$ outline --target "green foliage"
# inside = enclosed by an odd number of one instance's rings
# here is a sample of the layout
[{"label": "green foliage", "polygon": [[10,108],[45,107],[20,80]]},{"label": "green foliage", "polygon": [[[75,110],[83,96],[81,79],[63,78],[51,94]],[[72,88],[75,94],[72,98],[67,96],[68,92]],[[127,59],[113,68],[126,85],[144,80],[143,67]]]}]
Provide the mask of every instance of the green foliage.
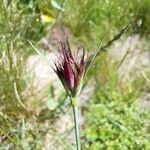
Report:
[{"label": "green foliage", "polygon": [[[73,149],[69,141],[66,137],[71,131],[67,131],[62,135],[55,132],[55,124],[56,120],[63,117],[68,111],[69,103],[66,99],[66,95],[62,92],[55,94],[55,88],[50,84],[47,94],[48,101],[43,101],[43,97],[31,94],[35,90],[32,82],[25,82],[29,76],[25,74],[26,64],[27,59],[35,52],[27,40],[39,44],[42,38],[51,31],[53,24],[50,19],[55,20],[59,11],[62,13],[56,23],[61,24],[70,29],[74,39],[73,43],[81,42],[85,44],[86,49],[91,50],[95,49],[99,40],[106,34],[106,42],[123,27],[136,17],[136,23],[127,34],[139,33],[143,36],[149,37],[150,25],[149,19],[150,7],[150,0],[125,0],[90,0],[80,1],[82,0],[72,1],[66,0],[63,8],[60,7],[63,0],[47,0],[43,1],[39,0],[2,0],[0,3],[0,141],[0,149],[19,149],[29,150],[31,149],[40,150],[44,148],[44,142],[47,135],[53,135],[48,141],[55,145],[60,145],[64,150]],[[92,77],[96,82],[95,91],[90,102],[86,105],[85,116],[86,120],[84,125],[83,141],[82,145],[83,149],[92,150],[108,149],[109,150],[150,149],[149,140],[150,137],[148,119],[150,119],[148,112],[141,112],[139,99],[142,94],[145,85],[149,86],[149,82],[145,83],[145,79],[139,78],[132,82],[125,82],[119,78],[118,69],[118,64],[112,64],[106,53],[97,58],[87,76],[87,83]],[[23,94],[29,83],[31,89],[27,89],[30,94]],[[42,20],[42,15],[48,16],[48,22]],[[150,77],[148,73],[148,81]]]},{"label": "green foliage", "polygon": [[98,98],[97,96],[96,103],[92,102],[88,108],[88,111],[84,112],[86,113],[86,120],[84,136],[86,140],[85,139],[84,149],[91,150],[97,150],[106,149],[110,150],[117,149],[115,150],[139,149],[137,150],[145,149],[149,149],[150,145],[149,142],[150,134],[148,131],[148,126],[147,128],[149,118],[148,115],[148,111],[147,114],[140,111],[139,104],[138,106],[136,102],[129,104],[125,103],[118,100],[106,102],[105,103],[100,101],[100,99],[98,103]]},{"label": "green foliage", "polygon": [[[150,138],[149,125],[149,120],[150,118],[149,111],[141,111],[141,102],[138,98],[142,96],[142,90],[145,84],[145,80],[141,77],[133,81],[132,83],[128,82],[124,82],[119,78],[118,71],[118,64],[114,63],[110,63],[110,59],[107,54],[101,55],[101,60],[96,61],[94,67],[90,72],[90,76],[94,76],[97,84],[96,85],[95,91],[93,96],[89,103],[86,106],[84,113],[86,117],[84,129],[84,136],[85,140],[83,143],[83,149],[88,150],[102,150],[100,149],[117,150],[137,149],[139,150],[144,149],[148,150],[150,146],[148,138]],[[94,70],[101,70],[101,73],[98,72]]]},{"label": "green foliage", "polygon": [[[26,65],[26,60],[31,54],[31,48],[27,40],[29,39],[38,42],[44,34],[43,28],[44,24],[39,20],[39,14],[36,14],[33,10],[32,12],[27,8],[21,9],[16,6],[13,2],[7,5],[2,1],[0,1],[0,114],[1,112],[0,119],[0,125],[1,123],[0,132],[0,139],[5,136],[10,140],[8,140],[10,144],[3,142],[4,147],[1,149],[7,148],[12,145],[18,145],[19,141],[19,135],[20,131],[17,127],[17,125],[20,126],[19,120],[24,116],[28,116],[32,113],[26,110],[31,109],[25,105],[30,98],[26,95],[23,95],[23,93],[27,87],[24,73]],[[11,135],[9,137],[9,133],[14,133]],[[31,114],[30,117],[34,117]],[[13,134],[13,138],[12,137]]]},{"label": "green foliage", "polygon": [[142,4],[141,2],[141,5],[138,9],[136,13],[135,11],[137,18],[138,21],[134,28],[134,32],[136,33],[140,33],[140,34],[145,36],[149,38],[150,32],[150,20],[148,19],[150,15],[150,8],[149,10],[150,6],[150,1],[148,0],[144,0]]},{"label": "green foliage", "polygon": [[[111,64],[107,67],[105,59],[105,64],[101,63],[101,68],[103,65],[105,69],[99,78],[100,82],[96,82],[100,84],[100,87],[98,86],[95,91],[95,95],[92,99],[87,106],[85,113],[84,111],[86,117],[85,126],[84,136],[85,140],[84,149],[91,150],[97,150],[106,149],[110,150],[117,149],[115,150],[137,149],[141,150],[142,149],[149,149],[150,145],[149,143],[150,133],[148,129],[148,121],[150,118],[149,112],[142,112],[140,107],[140,103],[141,103],[138,99],[141,94],[141,90],[143,86],[143,80],[139,79],[139,82],[135,81],[131,84],[125,85],[123,86],[119,84],[119,78],[116,72],[115,66]],[[105,74],[107,71],[107,75]]]},{"label": "green foliage", "polygon": [[[90,49],[96,48],[97,44],[98,43],[100,39],[102,39],[105,34],[107,38],[107,40],[109,39],[123,27],[135,19],[137,19],[137,23],[131,32],[135,32],[135,29],[138,34],[141,29],[147,32],[144,33],[149,33],[149,19],[147,18],[149,15],[149,4],[149,0],[143,0],[145,1],[137,0],[139,1],[131,0],[98,0],[100,1],[94,0],[88,0],[84,1],[79,0],[75,1],[66,1],[65,10],[66,10],[62,15],[62,22],[66,24],[71,30],[72,33],[77,37],[77,41],[81,41],[85,43],[89,50]],[[138,22],[141,21],[142,23],[142,27]]]}]

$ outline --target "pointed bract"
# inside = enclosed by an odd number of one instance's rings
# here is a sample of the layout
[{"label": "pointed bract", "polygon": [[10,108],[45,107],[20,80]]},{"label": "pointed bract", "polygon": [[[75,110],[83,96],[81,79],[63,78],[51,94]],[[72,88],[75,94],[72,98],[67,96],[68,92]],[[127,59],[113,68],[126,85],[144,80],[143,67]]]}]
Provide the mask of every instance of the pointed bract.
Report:
[{"label": "pointed bract", "polygon": [[61,48],[60,55],[54,63],[56,68],[54,70],[61,81],[66,91],[69,95],[73,97],[76,96],[77,92],[78,92],[78,88],[80,85],[83,78],[85,74],[86,69],[85,58],[85,52],[83,47],[82,50],[82,54],[79,58],[78,53],[77,56],[78,56],[75,60],[75,58],[72,54],[70,46],[68,39],[65,43],[61,43]]}]

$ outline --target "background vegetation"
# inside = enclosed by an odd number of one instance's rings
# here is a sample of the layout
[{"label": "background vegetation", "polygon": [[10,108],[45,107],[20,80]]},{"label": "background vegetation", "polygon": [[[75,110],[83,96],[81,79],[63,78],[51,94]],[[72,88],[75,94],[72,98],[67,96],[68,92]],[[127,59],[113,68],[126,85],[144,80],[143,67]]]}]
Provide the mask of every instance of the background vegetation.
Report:
[{"label": "background vegetation", "polygon": [[[69,136],[73,133],[72,128],[66,130],[62,133],[57,132],[56,122],[64,116],[70,115],[69,104],[63,90],[58,90],[59,81],[56,87],[52,81],[42,90],[45,91],[44,97],[42,92],[37,90],[37,85],[34,84],[34,77],[26,72],[27,68],[32,68],[34,71],[34,65],[31,67],[27,65],[29,58],[37,55],[27,40],[31,41],[40,49],[44,49],[48,53],[56,51],[59,45],[50,44],[60,36],[54,36],[53,31],[62,26],[67,30],[73,47],[77,47],[82,43],[90,55],[97,47],[100,40],[105,36],[103,46],[107,43],[128,24],[132,22],[130,26],[124,34],[106,49],[105,53],[98,57],[92,66],[85,80],[85,86],[83,90],[87,90],[91,85],[93,88],[84,104],[82,104],[80,109],[84,120],[81,126],[82,132],[82,149],[87,150],[99,150],[103,149],[110,150],[150,150],[150,129],[149,118],[150,120],[149,110],[142,107],[145,102],[143,97],[149,94],[150,84],[150,74],[149,69],[142,68],[139,75],[134,69],[127,75],[131,78],[120,77],[119,69],[127,58],[125,57],[118,61],[111,57],[110,50],[112,54],[116,43],[125,41],[128,37],[132,37],[138,34],[142,52],[149,53],[150,23],[149,17],[150,15],[150,0],[98,0],[87,0],[83,1],[79,0],[74,1],[50,0],[41,1],[39,0],[2,0],[0,3],[0,140],[0,150],[11,149],[35,150],[50,149],[47,147],[53,145],[52,149],[58,149],[71,150],[74,146],[72,142],[68,143],[68,139],[74,140]],[[43,38],[49,40],[50,48],[46,49],[43,43]],[[133,61],[132,58],[127,61]],[[147,103],[150,99],[150,97],[146,101]],[[36,63],[37,67],[40,64]]]}]

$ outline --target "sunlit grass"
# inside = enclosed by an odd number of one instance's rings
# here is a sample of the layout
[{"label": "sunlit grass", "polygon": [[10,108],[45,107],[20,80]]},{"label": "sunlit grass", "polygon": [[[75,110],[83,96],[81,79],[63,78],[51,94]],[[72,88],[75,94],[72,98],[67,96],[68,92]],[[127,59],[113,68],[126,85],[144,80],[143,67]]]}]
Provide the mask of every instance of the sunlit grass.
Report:
[{"label": "sunlit grass", "polygon": [[[40,150],[52,145],[57,148],[60,147],[65,150],[71,150],[75,146],[70,144],[71,133],[72,129],[61,134],[57,132],[55,122],[65,115],[69,113],[69,104],[63,90],[56,94],[55,90],[59,90],[51,83],[46,89],[46,103],[44,98],[33,92],[37,88],[34,84],[34,77],[31,78],[29,74],[25,74],[27,61],[29,57],[36,53],[28,40],[34,43],[34,47],[41,49],[41,39],[50,33],[56,18],[57,24],[62,24],[71,31],[73,46],[80,42],[85,45],[85,48],[90,55],[97,47],[97,43],[105,36],[104,44],[106,43],[133,19],[137,18],[137,22],[124,34],[122,40],[133,33],[140,34],[145,39],[145,46],[149,47],[147,40],[149,33],[149,1],[123,1],[113,0],[104,1],[88,0],[83,2],[79,1],[70,1],[66,0],[63,9],[61,9],[61,1],[56,1],[55,7],[50,1],[12,1],[7,4],[2,1],[0,3],[0,149],[31,149]],[[91,86],[89,81],[93,80],[94,90],[94,94],[88,97],[93,97],[81,108],[85,121],[83,125],[82,140],[81,140],[83,149],[88,150],[113,149],[150,149],[149,140],[149,112],[145,111],[143,113],[140,106],[141,102],[141,98],[149,89],[149,72],[142,72],[140,76],[131,81],[125,81],[120,78],[118,68],[124,61],[112,63],[108,53],[106,53],[96,58],[96,59],[88,73],[86,78],[85,87]],[[54,17],[53,22],[45,22],[41,20],[41,15],[44,14]],[[58,21],[57,16],[59,11],[61,12]],[[142,24],[139,23],[142,19]]]}]

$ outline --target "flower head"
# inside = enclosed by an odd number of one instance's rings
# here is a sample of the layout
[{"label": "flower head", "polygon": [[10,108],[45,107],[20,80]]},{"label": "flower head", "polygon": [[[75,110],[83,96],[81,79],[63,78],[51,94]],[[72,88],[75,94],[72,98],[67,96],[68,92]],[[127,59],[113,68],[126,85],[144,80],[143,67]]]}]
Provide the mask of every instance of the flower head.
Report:
[{"label": "flower head", "polygon": [[79,51],[77,51],[76,57],[74,56],[73,55],[71,51],[69,42],[67,39],[66,42],[62,43],[64,42],[61,43],[61,48],[60,55],[55,62],[55,66],[56,68],[54,70],[61,81],[66,91],[69,95],[73,97],[76,96],[76,95],[79,90],[79,88],[81,85],[82,80],[85,74],[86,69],[85,54],[84,48],[82,46],[82,53],[79,57]]}]

